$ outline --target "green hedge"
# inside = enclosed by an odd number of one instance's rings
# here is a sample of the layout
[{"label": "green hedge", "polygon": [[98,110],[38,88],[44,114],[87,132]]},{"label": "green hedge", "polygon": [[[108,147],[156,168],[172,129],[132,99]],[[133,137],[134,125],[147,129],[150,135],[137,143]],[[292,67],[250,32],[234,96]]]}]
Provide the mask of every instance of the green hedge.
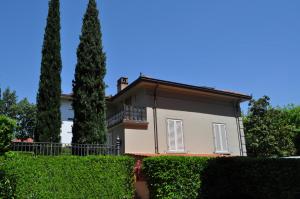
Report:
[{"label": "green hedge", "polygon": [[205,199],[237,198],[250,199],[292,199],[300,198],[300,159],[265,159],[243,158],[218,158],[210,160],[207,168],[203,170],[202,177],[201,196]]},{"label": "green hedge", "polygon": [[10,155],[1,166],[6,176],[11,182],[15,182],[15,185],[11,185],[11,187],[16,187],[14,191],[17,198],[105,198],[133,198],[134,193],[133,182],[133,171],[134,161],[131,157],[113,156],[89,156],[85,157],[71,156],[38,156]]},{"label": "green hedge", "polygon": [[269,158],[261,159],[237,157],[212,158],[188,157],[161,156],[157,157],[145,158],[143,164],[143,171],[148,181],[148,186],[150,193],[150,198],[187,198],[191,199],[195,198],[210,199],[239,198],[248,199],[296,199],[300,198],[300,159],[273,159]]},{"label": "green hedge", "polygon": [[183,198],[191,199],[193,198],[197,198],[199,189],[201,184],[200,177],[200,173],[206,166],[208,158],[196,157],[187,157],[165,156],[161,156],[159,157],[155,157],[145,158],[143,162],[143,172],[147,179],[148,183],[148,187],[150,191],[150,198],[168,198],[172,199]]}]

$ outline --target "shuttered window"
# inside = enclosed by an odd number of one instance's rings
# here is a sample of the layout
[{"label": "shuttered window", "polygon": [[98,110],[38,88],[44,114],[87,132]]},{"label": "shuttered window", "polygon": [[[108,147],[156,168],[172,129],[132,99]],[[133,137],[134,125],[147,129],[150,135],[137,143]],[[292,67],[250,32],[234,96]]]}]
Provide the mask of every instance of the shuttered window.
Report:
[{"label": "shuttered window", "polygon": [[213,126],[214,138],[215,148],[215,152],[218,153],[229,153],[228,142],[227,138],[226,125],[224,124],[218,123],[214,123]]},{"label": "shuttered window", "polygon": [[182,120],[168,119],[167,120],[168,139],[168,150],[172,152],[183,152],[184,150],[184,146],[183,131],[183,127]]}]

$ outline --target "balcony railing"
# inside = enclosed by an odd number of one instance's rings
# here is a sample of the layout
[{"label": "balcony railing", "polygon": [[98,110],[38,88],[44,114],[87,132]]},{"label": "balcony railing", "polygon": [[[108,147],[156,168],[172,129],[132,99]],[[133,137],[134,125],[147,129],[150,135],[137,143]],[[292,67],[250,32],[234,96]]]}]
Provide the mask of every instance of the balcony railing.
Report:
[{"label": "balcony railing", "polygon": [[141,122],[145,122],[147,121],[146,112],[146,107],[139,107],[124,105],[122,110],[112,116],[107,119],[107,126],[110,127],[125,121]]}]

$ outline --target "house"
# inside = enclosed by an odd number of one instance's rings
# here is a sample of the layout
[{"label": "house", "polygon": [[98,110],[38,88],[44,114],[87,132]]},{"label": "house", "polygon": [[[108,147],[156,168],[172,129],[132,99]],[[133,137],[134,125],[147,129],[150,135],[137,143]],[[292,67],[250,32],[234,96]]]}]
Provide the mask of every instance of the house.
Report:
[{"label": "house", "polygon": [[[108,129],[107,136],[109,144],[115,144],[117,137],[121,138],[121,153],[140,155],[163,154],[208,155],[223,155],[246,156],[246,148],[240,109],[240,103],[251,99],[251,96],[230,91],[219,90],[208,87],[201,87],[156,79],[143,76],[141,76],[128,85],[128,79],[124,77],[120,78],[117,83],[118,91],[116,95],[107,98],[107,121]],[[72,136],[71,130],[73,114],[71,103],[72,95],[62,95],[61,111],[62,113],[62,142],[70,143]]]}]

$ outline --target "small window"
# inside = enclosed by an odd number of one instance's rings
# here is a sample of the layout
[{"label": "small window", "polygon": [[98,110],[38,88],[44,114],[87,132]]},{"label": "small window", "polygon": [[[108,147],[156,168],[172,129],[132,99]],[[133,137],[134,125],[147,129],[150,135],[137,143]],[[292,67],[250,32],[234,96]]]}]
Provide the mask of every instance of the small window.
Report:
[{"label": "small window", "polygon": [[112,145],[113,144],[112,139],[112,133],[107,133],[107,143],[108,145]]},{"label": "small window", "polygon": [[213,126],[214,139],[215,147],[215,152],[218,153],[229,153],[228,142],[227,138],[226,125],[221,123],[214,123]]},{"label": "small window", "polygon": [[183,131],[183,127],[182,120],[168,119],[167,120],[168,139],[168,150],[171,152],[184,152],[184,146]]},{"label": "small window", "polygon": [[69,121],[73,121],[73,118],[68,118]]}]

